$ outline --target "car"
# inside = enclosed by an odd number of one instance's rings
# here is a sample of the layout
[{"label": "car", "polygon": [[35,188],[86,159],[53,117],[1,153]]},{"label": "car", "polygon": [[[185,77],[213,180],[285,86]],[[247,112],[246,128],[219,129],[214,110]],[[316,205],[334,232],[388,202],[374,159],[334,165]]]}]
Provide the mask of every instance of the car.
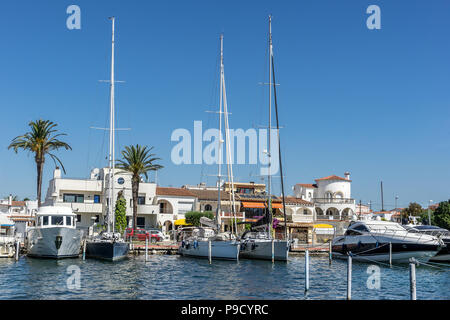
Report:
[{"label": "car", "polygon": [[150,229],[146,230],[151,234],[153,235],[157,235],[160,239],[160,240],[157,241],[163,241],[165,239],[165,235],[163,234],[161,230],[157,229]]},{"label": "car", "polygon": [[131,239],[140,241],[144,241],[147,239],[149,239],[151,243],[155,243],[163,240],[163,238],[157,234],[154,234],[143,229],[139,228],[134,230],[131,228],[127,228],[126,231],[125,238],[128,239],[132,238]]}]

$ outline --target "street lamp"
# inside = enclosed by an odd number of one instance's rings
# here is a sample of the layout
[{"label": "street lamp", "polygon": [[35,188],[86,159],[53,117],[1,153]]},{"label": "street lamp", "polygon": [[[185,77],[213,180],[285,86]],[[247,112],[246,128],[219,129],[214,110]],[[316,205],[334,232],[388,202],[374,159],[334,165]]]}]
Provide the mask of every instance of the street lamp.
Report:
[{"label": "street lamp", "polygon": [[429,200],[428,213],[428,224],[431,225],[431,205],[433,201],[434,200]]},{"label": "street lamp", "polygon": [[399,197],[397,196],[399,195],[395,196],[395,211],[397,211],[397,201]]}]

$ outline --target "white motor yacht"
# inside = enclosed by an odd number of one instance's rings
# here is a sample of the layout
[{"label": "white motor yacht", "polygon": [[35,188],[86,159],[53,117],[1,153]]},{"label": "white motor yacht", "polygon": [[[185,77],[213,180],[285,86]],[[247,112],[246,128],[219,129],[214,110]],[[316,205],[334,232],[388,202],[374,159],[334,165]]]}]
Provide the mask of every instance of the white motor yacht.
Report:
[{"label": "white motor yacht", "polygon": [[334,257],[341,257],[346,258],[350,252],[354,260],[366,261],[370,260],[387,262],[391,259],[397,262],[408,262],[410,258],[414,258],[420,261],[426,262],[436,255],[444,244],[441,240],[434,236],[412,232],[408,231],[398,223],[385,221],[357,221],[350,224],[343,236],[339,236],[333,239],[332,246],[332,253]]},{"label": "white motor yacht", "polygon": [[81,231],[76,229],[76,216],[70,207],[48,206],[40,207],[35,218],[35,226],[27,229],[27,234],[25,242],[27,249],[27,255],[31,257],[48,258],[71,258],[79,256],[81,245]]}]

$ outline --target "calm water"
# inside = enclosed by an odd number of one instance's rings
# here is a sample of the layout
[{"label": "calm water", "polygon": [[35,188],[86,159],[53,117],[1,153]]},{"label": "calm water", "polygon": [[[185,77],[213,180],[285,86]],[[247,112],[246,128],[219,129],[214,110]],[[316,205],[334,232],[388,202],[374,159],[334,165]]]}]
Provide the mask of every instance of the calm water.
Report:
[{"label": "calm water", "polygon": [[[150,255],[148,263],[144,263],[144,256],[133,257],[117,263],[111,263],[92,260],[71,259],[58,261],[33,259],[22,256],[18,262],[11,259],[0,259],[0,299],[346,299],[346,261],[334,260],[330,267],[327,257],[310,257],[310,291],[304,295],[304,257],[291,257],[288,263],[272,263],[263,261],[243,260],[238,262],[214,261],[210,266],[207,260],[187,258],[174,255]],[[368,277],[367,270],[368,264],[353,262],[353,299],[409,299],[409,273],[407,264],[393,269],[381,267],[381,289],[368,289],[366,283]],[[417,299],[450,299],[450,269],[440,270],[420,265],[417,269]],[[68,277],[67,268],[74,264],[80,268],[80,289],[68,289],[67,284]]]}]

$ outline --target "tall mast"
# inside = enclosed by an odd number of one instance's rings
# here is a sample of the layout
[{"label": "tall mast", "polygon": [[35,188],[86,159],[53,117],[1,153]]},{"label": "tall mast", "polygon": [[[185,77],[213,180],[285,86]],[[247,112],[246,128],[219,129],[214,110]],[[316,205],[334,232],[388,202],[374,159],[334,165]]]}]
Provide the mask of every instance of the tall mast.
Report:
[{"label": "tall mast", "polygon": [[269,225],[269,233],[271,238],[272,236],[273,221],[272,214],[271,188],[271,174],[270,170],[271,166],[271,127],[272,105],[272,91],[271,87],[272,75],[272,67],[271,60],[273,52],[272,49],[272,40],[271,19],[271,15],[269,15],[269,106],[268,139],[268,148],[267,152],[268,156],[268,203]]},{"label": "tall mast", "polygon": [[114,202],[114,181],[113,183],[114,175],[115,149],[115,130],[114,123],[115,123],[114,94],[114,39],[115,17],[108,18],[112,21],[112,44],[111,67],[110,92],[110,116],[109,157],[109,197],[108,216],[108,220],[107,231],[110,232],[111,230],[110,228],[112,223],[112,230],[114,233]]},{"label": "tall mast", "polygon": [[219,126],[218,149],[218,202],[216,214],[216,224],[218,228],[218,232],[220,232],[220,224],[221,202],[221,173],[222,155],[221,151],[222,145],[222,138],[221,140],[222,132],[222,118],[223,96],[223,85],[224,75],[223,52],[223,33],[220,36],[220,47],[221,45],[220,54],[220,83],[219,114]]}]

